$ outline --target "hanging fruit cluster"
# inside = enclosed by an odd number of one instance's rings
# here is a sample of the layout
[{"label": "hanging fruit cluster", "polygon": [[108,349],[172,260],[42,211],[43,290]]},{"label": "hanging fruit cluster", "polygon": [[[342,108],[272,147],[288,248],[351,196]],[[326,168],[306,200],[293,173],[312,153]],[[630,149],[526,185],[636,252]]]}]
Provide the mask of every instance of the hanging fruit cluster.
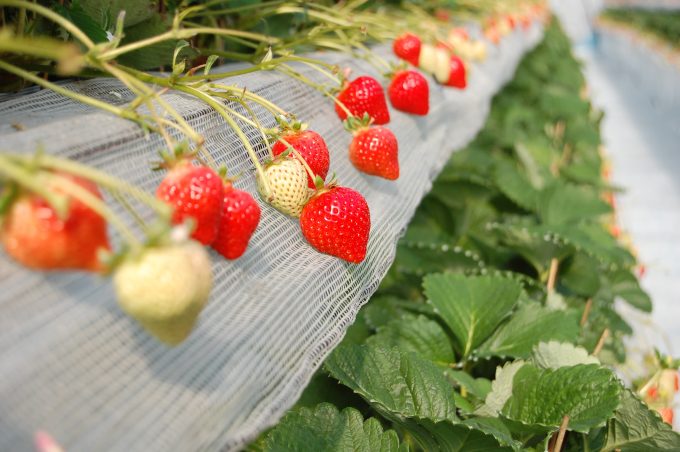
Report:
[{"label": "hanging fruit cluster", "polygon": [[[372,220],[368,202],[358,191],[340,184],[332,174],[331,154],[323,137],[276,104],[244,88],[223,82],[233,75],[274,69],[330,97],[340,121],[352,136],[347,158],[363,174],[392,181],[400,177],[398,138],[388,126],[392,115],[387,100],[397,110],[420,117],[430,113],[430,90],[427,73],[442,85],[465,90],[470,76],[470,62],[486,58],[486,43],[460,28],[420,10],[391,12],[389,18],[351,4],[328,10],[315,6],[263,4],[262,17],[304,13],[320,27],[313,35],[301,28],[297,37],[274,37],[248,31],[189,26],[182,21],[211,11],[206,5],[176,11],[171,30],[149,39],[154,42],[177,41],[169,66],[173,72],[166,78],[145,71],[145,63],[130,67],[116,60],[135,53],[143,44],[123,44],[124,14],[120,14],[109,43],[97,43],[73,23],[35,3],[18,0],[11,5],[53,22],[74,40],[65,47],[53,37],[41,37],[63,51],[52,58],[59,74],[76,74],[84,68],[106,73],[123,82],[137,97],[126,110],[62,88],[14,63],[0,61],[0,70],[130,120],[162,136],[168,148],[154,169],[166,172],[154,196],[94,168],[41,153],[33,157],[15,154],[1,155],[0,239],[8,257],[33,270],[80,270],[112,276],[120,308],[160,341],[174,346],[188,337],[207,302],[213,285],[209,246],[226,259],[237,259],[245,253],[263,214],[252,194],[236,188],[237,180],[216,164],[203,146],[203,138],[161,98],[162,91],[173,90],[194,97],[212,107],[238,136],[256,171],[255,178],[260,198],[285,215],[298,219],[302,236],[315,250],[357,265],[366,259]],[[199,41],[197,36],[233,37],[258,49],[252,68],[211,75],[217,55],[198,57],[192,66],[182,55]],[[369,62],[385,74],[385,85],[364,73],[350,79],[350,73],[320,61],[291,53],[293,42],[348,52]],[[541,18],[544,9],[531,2],[517,8],[517,14],[489,18],[486,28],[496,30],[503,24],[502,35],[519,23],[528,25]],[[394,53],[405,62],[388,62],[362,43],[362,38],[376,41],[393,39]],[[241,124],[257,129],[270,156],[261,162]],[[332,80],[331,86],[315,83],[288,64],[293,62],[307,65]],[[263,129],[250,104],[264,108],[279,123],[276,129]],[[149,225],[126,198],[132,198],[156,214],[155,223]],[[116,251],[109,240],[108,227],[115,229],[123,243]],[[25,57],[45,57],[44,53],[32,54],[36,47],[26,46],[16,51]],[[168,129],[180,132],[185,140],[177,141]],[[136,220],[140,231],[133,231],[128,224]],[[147,112],[137,112],[139,105],[147,106]],[[156,112],[159,107],[171,121]],[[416,11],[421,18],[408,17]]]}]

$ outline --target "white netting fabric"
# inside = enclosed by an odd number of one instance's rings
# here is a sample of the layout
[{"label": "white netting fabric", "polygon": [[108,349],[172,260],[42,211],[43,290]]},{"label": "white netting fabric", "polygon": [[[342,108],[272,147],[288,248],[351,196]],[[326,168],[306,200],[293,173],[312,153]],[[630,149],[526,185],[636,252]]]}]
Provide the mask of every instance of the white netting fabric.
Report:
[{"label": "white netting fabric", "polygon": [[[331,168],[342,183],[364,194],[371,209],[372,227],[367,259],[358,267],[316,252],[303,239],[297,222],[261,203],[263,217],[245,256],[231,263],[213,253],[215,285],[210,301],[190,339],[176,348],[168,348],[147,335],[117,307],[109,279],[77,273],[47,274],[27,271],[0,255],[0,450],[29,451],[34,430],[45,429],[70,451],[170,451],[238,449],[275,421],[294,403],[315,370],[340,339],[393,261],[396,243],[417,206],[452,151],[467,144],[481,128],[489,111],[491,96],[511,78],[522,55],[542,38],[542,29],[536,25],[528,32],[516,32],[496,50],[492,48],[486,63],[473,68],[468,90],[461,92],[431,84],[431,112],[420,119],[393,111],[390,127],[399,138],[401,177],[394,183],[357,173],[346,156],[351,136],[343,130],[330,101],[300,83],[272,72],[229,79],[294,112],[325,138],[331,152]],[[32,153],[40,143],[49,152],[90,164],[153,192],[163,176],[148,166],[163,146],[159,137],[144,135],[136,125],[43,90],[0,102],[0,149]],[[227,164],[232,174],[245,172],[237,187],[256,193],[252,165],[234,133],[212,109],[191,97],[170,93],[163,96],[205,137],[207,148],[219,164]],[[120,105],[130,100],[132,95],[114,80],[68,82],[68,87]],[[355,74],[378,74],[371,66],[342,54],[323,54],[323,59],[354,68]],[[272,118],[255,109],[265,126],[274,126]],[[246,130],[253,143],[261,141],[253,128]],[[319,80],[312,69],[299,68],[309,76]],[[257,143],[258,155],[264,157],[267,150]]]}]

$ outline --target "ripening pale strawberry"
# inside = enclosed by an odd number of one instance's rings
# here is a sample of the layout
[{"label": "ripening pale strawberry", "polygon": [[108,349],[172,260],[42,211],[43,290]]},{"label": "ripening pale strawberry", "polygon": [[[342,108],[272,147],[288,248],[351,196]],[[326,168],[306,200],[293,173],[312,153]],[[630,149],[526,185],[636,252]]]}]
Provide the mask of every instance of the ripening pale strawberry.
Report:
[{"label": "ripening pale strawberry", "polygon": [[[12,204],[1,222],[0,238],[8,255],[28,268],[43,270],[76,270],[99,271],[103,269],[98,257],[98,250],[110,250],[107,234],[107,223],[101,216],[79,200],[67,194],[68,208],[65,218],[60,218],[57,213],[46,200],[32,193],[22,193]],[[81,187],[101,201],[101,195],[95,184],[79,177],[59,173],[54,176],[64,178]],[[63,194],[61,187],[52,187],[53,192]]]},{"label": "ripening pale strawberry", "polygon": [[418,64],[419,68],[427,73],[432,74],[435,72],[436,68],[437,51],[439,50],[434,46],[427,44],[423,44],[421,48]]},{"label": "ripening pale strawberry", "polygon": [[260,207],[249,193],[234,188],[231,182],[226,182],[224,186],[224,201],[218,235],[211,247],[227,259],[236,259],[243,255],[247,248],[249,241],[259,222],[261,215]]},{"label": "ripening pale strawberry", "polygon": [[465,89],[467,85],[467,70],[463,61],[459,57],[455,55],[451,55],[449,63],[450,66],[449,77],[447,81],[443,84],[453,87],[460,89]]},{"label": "ripening pale strawberry", "polygon": [[349,148],[349,156],[352,163],[358,170],[371,175],[382,177],[389,180],[396,180],[399,176],[398,142],[395,136],[389,129],[379,126],[372,127],[367,126],[358,129],[352,133],[354,136]]},{"label": "ripening pale strawberry", "polygon": [[404,33],[395,39],[393,43],[393,50],[396,56],[410,63],[417,67],[420,54],[421,46],[421,40],[417,35],[410,33]]},{"label": "ripening pale strawberry", "polygon": [[194,166],[189,158],[184,158],[164,165],[170,170],[157,189],[155,196],[174,208],[172,220],[173,224],[179,224],[191,217],[195,223],[192,238],[207,246],[216,239],[221,214],[223,195],[223,184],[219,175],[213,169],[203,166]]},{"label": "ripening pale strawberry", "polygon": [[183,242],[168,244],[146,248],[138,254],[129,256],[114,270],[113,281],[118,301],[122,310],[136,320],[151,334],[159,340],[170,345],[177,345],[189,336],[201,311],[207,303],[213,282],[211,263],[208,253],[197,241],[188,240]]},{"label": "ripening pale strawberry", "polygon": [[[281,137],[289,144],[302,156],[314,174],[320,176],[324,181],[329,169],[330,161],[330,157],[328,149],[323,137],[314,131],[308,130],[288,130]],[[276,157],[288,149],[287,145],[279,140],[273,145],[272,150]],[[309,188],[315,188],[314,180],[308,174],[307,179]],[[292,153],[289,155],[294,158],[297,157]]]},{"label": "ripening pale strawberry", "polygon": [[426,115],[429,111],[429,86],[426,78],[422,76],[419,72],[412,70],[398,71],[393,77],[388,89],[388,94],[393,107],[398,110],[417,115]]},{"label": "ripening pale strawberry", "polygon": [[296,218],[300,216],[302,209],[308,198],[307,172],[301,162],[296,159],[282,158],[280,157],[264,166],[264,173],[270,190],[267,194],[265,184],[259,174],[256,176],[258,191],[263,200],[267,202],[281,212]]},{"label": "ripening pale strawberry", "polygon": [[[389,111],[387,105],[383,88],[377,80],[368,76],[362,76],[355,79],[351,82],[345,84],[337,99],[345,105],[354,116],[359,117],[363,117],[367,113],[373,119],[374,123],[380,125],[388,123],[390,119]],[[347,114],[340,106],[336,104],[335,108],[338,115],[342,120],[347,119]]]},{"label": "ripening pale strawberry", "polygon": [[365,258],[370,231],[370,212],[367,202],[361,194],[349,188],[333,186],[327,186],[317,191],[304,207],[300,219],[300,225],[304,237],[314,248],[323,253],[338,257],[352,263],[361,263]]}]

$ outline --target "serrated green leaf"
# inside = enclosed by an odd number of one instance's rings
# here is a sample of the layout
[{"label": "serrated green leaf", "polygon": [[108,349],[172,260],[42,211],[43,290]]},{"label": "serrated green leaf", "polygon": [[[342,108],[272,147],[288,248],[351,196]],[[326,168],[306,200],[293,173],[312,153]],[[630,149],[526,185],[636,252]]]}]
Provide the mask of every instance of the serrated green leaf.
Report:
[{"label": "serrated green leaf", "polygon": [[423,284],[428,301],[445,322],[457,340],[463,355],[467,356],[492,333],[495,329],[509,314],[517,302],[522,287],[515,281],[499,277],[468,277],[452,274],[433,274],[424,278]]},{"label": "serrated green leaf", "polygon": [[560,182],[557,182],[544,189],[539,198],[539,214],[544,223],[551,225],[557,225],[578,222],[584,219],[597,217],[611,211],[611,207],[598,197],[597,193],[587,189],[573,185]]},{"label": "serrated green leaf", "polygon": [[627,388],[623,393],[621,403],[617,409],[614,416],[607,424],[606,443],[600,452],[613,452],[618,450],[625,452],[672,451],[680,451],[680,434],[672,430],[671,426],[665,423],[657,413],[651,410],[636,396]]},{"label": "serrated green leaf", "polygon": [[458,271],[473,268],[477,269],[483,267],[484,265],[480,258],[473,252],[462,248],[458,246],[452,246],[448,244],[439,244],[435,243],[402,241],[398,246],[397,250],[397,254],[394,265],[399,272],[413,274],[421,276],[429,273],[441,271]]},{"label": "serrated green leaf", "polygon": [[379,328],[377,333],[369,338],[366,343],[376,347],[388,349],[397,347],[403,352],[415,352],[421,357],[433,362],[438,365],[446,367],[455,360],[454,354],[446,334],[442,327],[435,321],[423,316],[406,315],[401,318],[390,321],[387,325]]},{"label": "serrated green leaf", "polygon": [[531,354],[534,346],[541,342],[546,342],[552,340],[571,342],[575,341],[579,332],[579,313],[573,310],[563,311],[547,309],[538,303],[532,302],[520,307],[507,322],[497,329],[493,336],[478,348],[476,353],[481,356],[506,356],[522,358],[528,358]]},{"label": "serrated green leaf", "polygon": [[576,346],[570,343],[553,341],[539,343],[534,349],[532,356],[533,361],[537,366],[547,369],[554,369],[582,364],[599,364],[599,360],[595,357],[589,354],[584,348]]},{"label": "serrated green leaf", "polygon": [[396,348],[384,349],[369,345],[350,345],[340,345],[326,361],[325,367],[332,376],[357,393],[383,415],[388,418],[397,421],[407,418],[428,419],[436,421],[457,419],[453,396],[453,389],[439,368],[429,361],[420,357],[414,353],[403,352]]},{"label": "serrated green leaf", "polygon": [[520,450],[523,445],[520,441],[513,439],[512,434],[506,425],[501,419],[493,417],[477,417],[464,420],[463,424],[474,428],[488,434],[492,435],[501,445],[511,447],[515,450]]},{"label": "serrated green leaf", "polygon": [[498,162],[498,165],[494,174],[495,182],[502,193],[519,206],[529,211],[535,212],[538,206],[540,191],[536,189],[515,165],[514,165],[503,160]]},{"label": "serrated green leaf", "polygon": [[54,5],[55,11],[75,25],[95,43],[107,42],[107,35],[106,30],[102,27],[98,21],[93,18],[84,10],[80,4],[75,2],[68,7],[58,4]]},{"label": "serrated green leaf", "polygon": [[636,308],[645,312],[652,312],[652,301],[648,294],[642,290],[636,277],[630,271],[621,269],[610,274],[607,278],[610,285],[610,289],[613,294],[620,297]]},{"label": "serrated green leaf", "polygon": [[512,394],[514,376],[527,362],[519,360],[496,368],[495,378],[492,382],[491,390],[486,397],[484,406],[476,413],[482,416],[498,416],[505,404]]},{"label": "serrated green leaf", "polygon": [[[176,40],[171,40],[149,46],[122,55],[117,59],[121,63],[139,69],[151,69],[166,65],[171,65],[173,60],[173,54],[175,50],[177,42]],[[168,30],[170,25],[159,16],[154,15],[147,20],[125,29],[125,35],[120,45],[124,45],[151,37],[162,33]],[[189,47],[184,47],[177,55],[178,58],[195,56],[196,52]]]},{"label": "serrated green leaf", "polygon": [[579,365],[554,369],[542,369],[528,364],[521,367],[514,376],[512,394],[501,411],[501,415],[511,420],[534,426],[542,426],[547,431],[559,428],[564,416],[570,417],[568,430],[587,433],[589,429],[602,424],[613,415],[621,397],[622,386],[611,371],[598,365]]},{"label": "serrated green leaf", "polygon": [[379,421],[373,417],[365,421],[360,412],[352,408],[347,408],[340,412],[333,404],[323,403],[312,409],[304,408],[289,412],[274,429],[265,436],[262,446],[262,450],[268,452],[320,451],[337,452],[353,451],[370,452],[376,451],[383,452],[400,452],[409,450],[406,444],[401,444],[397,435],[393,430],[384,431]]},{"label": "serrated green leaf", "polygon": [[496,438],[492,435],[467,425],[463,424],[454,424],[448,421],[444,421],[436,423],[429,420],[422,420],[417,423],[410,421],[406,421],[405,426],[419,444],[422,450],[429,451],[447,452],[451,451],[482,452],[499,451],[509,452],[514,449],[501,446]]},{"label": "serrated green leaf", "polygon": [[148,19],[156,13],[154,6],[155,2],[151,0],[80,0],[79,4],[86,13],[105,29],[110,28],[120,11],[125,11],[125,26],[130,27]]}]

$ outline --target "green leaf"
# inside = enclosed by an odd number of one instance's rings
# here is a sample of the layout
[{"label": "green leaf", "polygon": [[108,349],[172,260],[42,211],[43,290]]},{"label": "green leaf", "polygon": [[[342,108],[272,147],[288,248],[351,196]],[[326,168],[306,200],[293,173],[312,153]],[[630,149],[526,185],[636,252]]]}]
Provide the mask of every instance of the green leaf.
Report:
[{"label": "green leaf", "polygon": [[671,426],[665,423],[657,413],[651,410],[636,396],[627,388],[623,393],[621,404],[617,409],[614,416],[607,424],[606,443],[600,452],[612,452],[618,450],[625,452],[672,451],[680,451],[680,434],[672,430]]},{"label": "green leaf", "polygon": [[439,451],[443,452],[454,451],[477,452],[501,451],[508,452],[514,450],[509,447],[502,447],[494,436],[472,426],[464,424],[456,424],[446,421],[436,423],[429,420],[422,420],[417,424],[411,420],[404,425],[414,437],[424,451]]},{"label": "green leaf", "polygon": [[529,211],[536,211],[538,204],[540,192],[532,185],[524,174],[514,165],[503,160],[499,161],[494,175],[496,183],[501,192],[511,200],[521,207]]},{"label": "green leaf", "polygon": [[539,205],[539,214],[545,224],[555,225],[578,222],[586,218],[594,218],[611,211],[610,206],[598,197],[596,192],[578,186],[559,182],[557,182],[544,189],[540,196]]},{"label": "green leaf", "polygon": [[484,406],[480,408],[477,414],[481,416],[498,416],[500,412],[512,394],[514,376],[527,362],[519,360],[514,362],[508,363],[501,367],[496,368],[495,378],[492,382],[491,390],[486,397]]},{"label": "green leaf", "polygon": [[457,420],[456,411],[453,400],[453,388],[443,375],[442,371],[429,361],[420,357],[414,353],[403,352],[396,348],[384,349],[369,345],[340,345],[326,361],[325,367],[332,376],[357,393],[387,418],[397,421],[407,418],[428,419],[436,422],[443,420]]},{"label": "green leaf", "polygon": [[404,317],[390,322],[385,326],[379,328],[377,333],[369,338],[366,343],[376,347],[390,349],[396,346],[403,352],[415,352],[421,357],[429,360],[438,365],[446,367],[455,360],[449,340],[443,328],[435,321],[424,316],[406,315]]},{"label": "green leaf", "polygon": [[[171,40],[145,47],[122,55],[117,59],[121,63],[139,69],[151,69],[166,65],[171,65],[173,60],[173,56],[178,40]],[[170,25],[158,16],[154,15],[150,19],[125,29],[125,35],[120,46],[148,38],[162,33],[168,30]],[[188,57],[196,55],[196,52],[189,47],[185,47],[178,53],[177,57]]]},{"label": "green leaf", "polygon": [[512,394],[501,411],[503,417],[529,425],[544,427],[546,431],[558,429],[565,414],[570,417],[568,430],[587,433],[589,429],[602,424],[611,417],[620,400],[622,388],[615,376],[611,371],[598,365],[578,365],[570,367],[562,367],[555,370],[549,369],[541,369],[530,364],[526,364],[520,368],[514,376]]},{"label": "green leaf", "polygon": [[515,281],[499,277],[466,277],[461,275],[447,274],[433,274],[424,278],[423,284],[428,301],[435,309],[450,329],[457,340],[464,356],[468,356],[476,347],[492,334],[494,330],[509,314],[517,302],[521,291],[521,286]]},{"label": "green leaf", "polygon": [[576,253],[572,259],[561,268],[559,279],[559,283],[571,291],[579,295],[586,297],[591,297],[597,292],[600,287],[600,281],[599,264],[596,259],[583,253]]},{"label": "green leaf", "polygon": [[457,383],[460,387],[465,389],[468,392],[480,399],[483,400],[491,390],[491,382],[485,378],[475,378],[467,372],[448,369],[445,372],[448,377]]},{"label": "green leaf", "polygon": [[107,34],[105,29],[83,9],[79,3],[75,2],[68,7],[55,3],[54,8],[56,12],[74,24],[94,42],[97,43],[107,42]]},{"label": "green leaf", "polygon": [[269,432],[264,438],[261,450],[269,452],[279,451],[284,452],[329,451],[395,452],[408,451],[407,444],[400,444],[397,434],[392,430],[384,431],[379,420],[372,418],[365,421],[360,412],[352,408],[347,408],[340,412],[333,404],[323,403],[312,409],[304,408],[289,412],[274,429]]},{"label": "green leaf", "polygon": [[79,4],[86,13],[105,29],[110,28],[120,11],[125,11],[125,26],[129,27],[146,20],[157,13],[154,7],[155,3],[153,0],[80,0]]},{"label": "green leaf", "polygon": [[610,289],[614,295],[621,297],[634,307],[645,312],[652,312],[652,301],[648,294],[642,290],[636,277],[630,271],[622,269],[614,272],[607,277],[611,285]]},{"label": "green leaf", "polygon": [[484,264],[476,253],[462,248],[458,246],[453,246],[446,244],[442,244],[422,242],[414,242],[407,241],[399,243],[397,251],[397,256],[395,260],[395,268],[400,272],[422,276],[428,273],[446,271],[456,271],[470,269],[477,269],[482,268]]},{"label": "green leaf", "polygon": [[534,346],[541,342],[546,342],[552,340],[567,342],[574,342],[579,332],[579,313],[574,310],[563,311],[548,309],[535,302],[530,302],[520,307],[505,324],[498,328],[491,338],[479,347],[476,353],[481,356],[505,356],[527,358],[531,355]]},{"label": "green leaf", "polygon": [[554,341],[548,342],[541,342],[534,348],[532,357],[535,364],[542,368],[549,369],[554,369],[582,364],[599,364],[599,360],[595,357],[589,354],[584,348],[576,346],[570,343]]},{"label": "green leaf", "polygon": [[514,439],[511,432],[501,419],[493,417],[474,417],[466,420],[462,422],[463,424],[474,428],[483,432],[491,435],[502,445],[511,447],[515,450],[518,450],[522,448],[522,443]]}]

